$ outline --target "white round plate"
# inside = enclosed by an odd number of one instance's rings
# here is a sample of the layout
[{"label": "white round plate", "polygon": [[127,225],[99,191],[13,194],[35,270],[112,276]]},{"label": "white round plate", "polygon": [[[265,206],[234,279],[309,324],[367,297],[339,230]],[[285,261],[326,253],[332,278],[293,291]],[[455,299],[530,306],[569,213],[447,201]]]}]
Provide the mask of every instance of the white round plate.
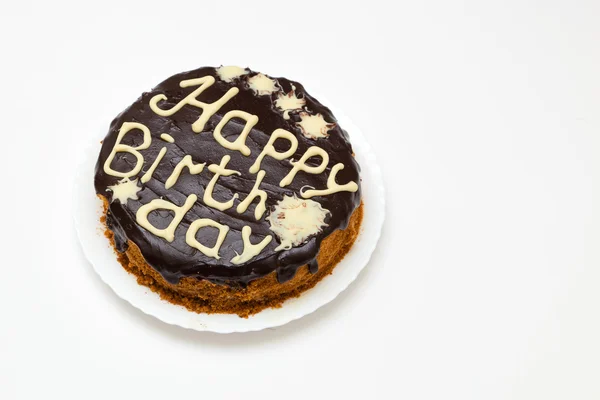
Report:
[{"label": "white round plate", "polygon": [[113,289],[116,294],[143,312],[167,323],[195,330],[225,333],[254,331],[280,326],[310,313],[331,301],[353,281],[368,262],[379,238],[384,218],[384,189],[380,169],[367,141],[359,129],[340,113],[335,112],[338,122],[348,133],[359,164],[361,168],[361,181],[364,206],[364,217],[360,233],[352,249],[334,270],[332,274],[324,278],[314,287],[297,298],[287,300],[281,308],[265,310],[246,319],[231,314],[199,314],[165,301],[145,287],[138,285],[134,276],[127,273],[117,261],[116,255],[103,234],[103,228],[99,220],[102,213],[102,203],[96,196],[93,185],[95,161],[100,148],[99,139],[94,140],[94,145],[83,154],[87,155],[77,170],[74,182],[73,197],[73,213],[75,225],[84,253],[102,280]]}]

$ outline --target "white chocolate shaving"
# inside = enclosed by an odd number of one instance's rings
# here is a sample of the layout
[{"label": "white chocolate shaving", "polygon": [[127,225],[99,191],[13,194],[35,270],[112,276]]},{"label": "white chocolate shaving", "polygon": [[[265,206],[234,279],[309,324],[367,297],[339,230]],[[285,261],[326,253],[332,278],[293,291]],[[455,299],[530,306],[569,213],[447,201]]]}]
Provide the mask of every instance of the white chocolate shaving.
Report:
[{"label": "white chocolate shaving", "polygon": [[192,130],[197,133],[202,132],[206,123],[222,106],[239,92],[239,89],[235,87],[231,88],[218,100],[213,103],[205,103],[198,100],[197,97],[215,83],[215,78],[210,76],[186,80],[180,82],[180,87],[184,88],[192,86],[200,86],[171,108],[167,110],[161,109],[158,105],[158,103],[168,98],[163,94],[158,94],[151,98],[149,102],[149,106],[157,115],[164,116],[170,116],[174,114],[186,105],[191,105],[203,110],[202,114],[192,125]]},{"label": "white chocolate shaving", "polygon": [[301,190],[301,196],[308,199],[314,196],[321,196],[333,194],[342,191],[355,192],[358,190],[358,186],[356,182],[352,181],[342,185],[336,184],[336,178],[337,174],[340,170],[344,169],[344,165],[341,163],[337,163],[332,169],[328,178],[327,183],[327,189],[320,190],[310,189],[303,192]]},{"label": "white chocolate shaving", "polygon": [[[178,206],[168,201],[161,199],[155,199],[139,208],[136,214],[136,223],[155,235],[163,238],[170,242],[174,241],[174,234],[177,227],[187,212],[191,209],[198,197],[194,194],[190,194],[187,198],[183,206]],[[161,229],[157,228],[150,223],[148,219],[148,216],[152,211],[160,209],[173,211],[175,215],[168,227]]]},{"label": "white chocolate shaving", "polygon": [[166,153],[167,149],[166,147],[162,147],[153,163],[146,173],[142,176],[141,181],[142,183],[146,183],[150,180],[158,165],[159,164]]},{"label": "white chocolate shaving", "polygon": [[116,185],[109,186],[106,188],[112,192],[112,198],[111,203],[118,199],[121,204],[125,205],[128,199],[137,200],[138,198],[137,194],[142,188],[137,186],[137,179],[131,181],[126,177],[119,181]]},{"label": "white chocolate shaving", "polygon": [[[317,146],[310,146],[298,162],[290,161],[293,166],[292,170],[280,181],[280,187],[284,187],[290,184],[293,180],[295,176],[300,170],[312,174],[321,174],[326,168],[329,161],[329,155],[325,150]],[[318,166],[312,166],[306,165],[306,161],[313,156],[317,156],[321,157],[321,164]]]},{"label": "white chocolate shaving", "polygon": [[165,183],[165,189],[171,188],[177,181],[184,168],[188,168],[190,174],[198,174],[202,172],[206,163],[194,164],[191,155],[186,155],[177,165]]},{"label": "white chocolate shaving", "polygon": [[311,236],[320,232],[327,224],[324,222],[325,218],[330,212],[322,207],[319,203],[312,200],[304,199],[298,199],[295,194],[292,196],[284,196],[283,200],[279,201],[272,212],[267,218],[270,224],[270,228],[278,237],[281,243],[274,251],[278,251],[283,249],[288,250],[305,242]]},{"label": "white chocolate shaving", "polygon": [[236,193],[228,202],[219,202],[212,197],[212,194],[217,181],[220,176],[229,176],[233,174],[242,175],[238,171],[227,169],[225,168],[231,157],[228,155],[223,156],[219,165],[212,164],[208,167],[209,171],[215,174],[205,189],[203,199],[204,203],[209,206],[217,209],[223,211],[232,207],[235,199],[240,196]]},{"label": "white chocolate shaving", "polygon": [[[220,260],[219,251],[221,246],[229,230],[229,227],[207,218],[202,218],[194,221],[189,227],[186,233],[186,242],[188,245],[197,249],[205,255]],[[206,226],[215,227],[220,231],[215,245],[211,248],[202,244],[196,239],[196,235],[199,229]]]},{"label": "white chocolate shaving", "polygon": [[[276,129],[271,135],[263,150],[249,169],[249,172],[253,174],[258,172],[260,170],[261,162],[266,155],[278,160],[282,160],[289,157],[294,154],[298,146],[298,140],[292,133],[283,129]],[[276,140],[281,138],[282,139],[287,139],[290,143],[290,149],[284,152],[278,152],[273,145]]]},{"label": "white chocolate shaving", "polygon": [[256,95],[268,95],[279,90],[276,81],[261,73],[260,73],[248,79],[248,83],[249,87],[253,90]]},{"label": "white chocolate shaving", "polygon": [[302,109],[302,108],[306,103],[306,99],[297,97],[295,92],[295,88],[292,84],[292,89],[288,94],[280,93],[279,92],[278,97],[275,101],[275,106],[285,112],[283,114],[284,119],[289,119],[289,111]]},{"label": "white chocolate shaving", "polygon": [[174,143],[175,142],[174,138],[170,135],[166,133],[162,133],[160,136],[161,139],[165,141],[170,143]]},{"label": "white chocolate shaving", "polygon": [[241,214],[245,212],[256,197],[259,197],[260,199],[255,209],[255,219],[258,220],[260,219],[266,210],[266,201],[268,197],[267,193],[259,188],[260,185],[266,173],[262,169],[258,174],[254,186],[252,190],[244,200],[238,204],[236,211]]},{"label": "white chocolate shaving", "polygon": [[[138,150],[147,149],[151,143],[151,136],[150,131],[144,124],[133,122],[124,122],[119,131],[114,147],[104,163],[103,169],[105,173],[112,176],[125,178],[137,175],[143,166],[144,158]],[[110,166],[114,158],[118,152],[126,152],[136,156],[136,164],[132,170],[128,172],[120,172],[112,169]],[[138,146],[134,147],[127,145],[121,144],[122,140],[127,133],[137,128],[143,132],[143,142]]]},{"label": "white chocolate shaving", "polygon": [[[233,150],[240,151],[243,155],[248,156],[252,153],[249,147],[245,145],[245,141],[251,130],[258,122],[258,116],[239,110],[233,110],[226,113],[214,130],[213,135],[216,141],[222,146],[228,149]],[[234,142],[230,142],[222,136],[221,131],[232,118],[239,118],[245,120],[245,125],[240,135]]]},{"label": "white chocolate shaving", "polygon": [[337,125],[334,123],[329,123],[325,121],[324,117],[320,113],[316,115],[311,115],[305,112],[301,112],[300,114],[301,121],[295,124],[301,129],[303,135],[308,138],[315,139],[322,138],[326,138],[329,136],[328,131]]},{"label": "white chocolate shaving", "polygon": [[242,254],[238,254],[236,251],[236,256],[231,259],[232,264],[241,264],[251,259],[257,255],[270,243],[272,239],[271,235],[264,237],[262,241],[257,244],[253,244],[250,242],[251,228],[248,226],[244,226],[242,229],[242,238],[244,246]]},{"label": "white chocolate shaving", "polygon": [[220,66],[222,67],[216,68],[216,72],[220,79],[224,81],[229,83],[233,81],[233,80],[249,73],[249,71],[243,68],[236,66]]}]

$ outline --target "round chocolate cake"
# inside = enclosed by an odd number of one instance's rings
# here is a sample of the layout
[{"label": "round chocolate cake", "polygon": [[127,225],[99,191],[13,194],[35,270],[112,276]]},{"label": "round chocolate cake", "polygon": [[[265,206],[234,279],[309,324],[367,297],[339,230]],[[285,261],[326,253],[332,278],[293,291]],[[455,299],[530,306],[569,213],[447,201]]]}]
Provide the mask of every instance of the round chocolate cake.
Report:
[{"label": "round chocolate cake", "polygon": [[125,269],[137,276],[138,282],[159,293],[162,298],[197,312],[234,313],[245,317],[268,307],[274,307],[312,287],[332,270],[349,250],[358,234],[362,216],[359,168],[347,135],[328,108],[309,95],[301,84],[284,78],[274,78],[239,67],[205,67],[172,76],[141,97],[114,119],[102,144],[95,172],[95,189],[105,206],[106,235],[116,250],[118,259]]}]

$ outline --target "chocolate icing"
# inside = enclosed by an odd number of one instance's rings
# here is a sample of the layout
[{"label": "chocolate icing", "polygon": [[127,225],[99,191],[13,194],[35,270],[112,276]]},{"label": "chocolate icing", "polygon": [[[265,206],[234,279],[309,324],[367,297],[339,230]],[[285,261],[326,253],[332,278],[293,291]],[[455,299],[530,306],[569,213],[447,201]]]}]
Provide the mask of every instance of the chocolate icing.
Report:
[{"label": "chocolate icing", "polygon": [[[257,74],[253,72],[230,83],[219,80],[214,68],[205,67],[174,75],[147,92],[114,119],[103,142],[96,168],[94,184],[97,194],[113,199],[108,187],[121,179],[104,173],[103,166],[114,145],[121,125],[125,122],[140,122],[151,130],[152,142],[149,148],[141,151],[144,157],[143,169],[133,179],[141,177],[150,167],[162,147],[167,147],[167,152],[151,178],[137,194],[138,200],[128,200],[125,205],[116,200],[110,204],[107,216],[107,227],[113,231],[117,250],[126,251],[128,239],[136,244],[149,265],[158,271],[168,282],[177,283],[182,277],[193,277],[233,286],[243,286],[276,270],[279,282],[290,280],[300,266],[308,264],[311,272],[317,272],[316,258],[322,240],[337,229],[345,229],[352,213],[360,205],[361,193],[345,191],[326,196],[312,197],[330,212],[325,221],[329,225],[302,245],[288,250],[274,251],[280,242],[265,218],[277,202],[285,195],[300,194],[300,189],[307,185],[320,189],[325,188],[332,166],[341,162],[346,167],[339,172],[336,180],[341,184],[352,181],[360,185],[359,170],[346,132],[340,128],[330,110],[308,94],[300,83],[281,78],[275,78],[285,94],[294,86],[297,95],[306,98],[306,108],[313,114],[321,113],[328,122],[336,122],[336,126],[328,132],[330,137],[315,140],[306,138],[294,123],[300,121],[297,111],[289,111],[289,120],[283,119],[283,112],[273,105],[277,94],[258,96],[247,86],[246,79]],[[257,176],[247,171],[267,143],[271,133],[278,128],[286,129],[298,138],[298,147],[291,159],[298,160],[310,146],[316,145],[329,152],[330,158],[326,171],[317,175],[299,172],[289,186],[281,188],[278,183],[292,168],[288,159],[279,161],[267,156],[260,166],[267,173],[260,187],[268,194],[267,211],[258,222],[253,215],[257,200],[241,215],[235,209],[252,189]],[[168,99],[158,104],[164,109],[171,108],[195,88],[180,88],[179,83],[183,80],[212,75],[217,81],[197,98],[209,104],[220,98],[234,85],[241,90],[210,119],[201,133],[193,133],[191,126],[203,111],[196,107],[187,105],[170,117],[160,117],[149,108],[149,100],[157,94],[164,94]],[[154,199],[163,198],[179,206],[183,204],[187,196],[193,193],[198,194],[198,200],[176,229],[174,241],[170,243],[136,224],[136,210]],[[219,177],[213,196],[218,201],[230,200],[235,192],[239,194],[232,208],[222,211],[206,206],[202,201],[203,190],[214,175],[205,168],[199,175],[191,175],[186,168],[172,188],[166,190],[164,184],[179,161],[189,153],[195,163],[218,164],[225,154],[232,157],[226,168],[240,171],[242,176]],[[249,157],[223,147],[214,140],[212,132],[225,113],[237,109],[259,116],[259,121],[245,141],[252,153]],[[206,256],[185,242],[185,234],[190,224],[198,218],[209,218],[229,226],[230,230],[219,252],[221,258],[217,260]],[[273,239],[258,256],[240,265],[231,264],[230,260],[243,250],[241,231],[244,224],[252,228],[251,240],[254,244],[271,234]],[[130,171],[137,161],[133,155],[119,152],[110,166],[117,171]],[[149,214],[149,221],[158,228],[165,228],[173,217],[171,212],[158,210]],[[243,122],[233,119],[223,129],[222,136],[233,142],[243,128]],[[197,239],[209,247],[215,243],[218,230],[204,227],[197,233]],[[136,146],[142,142],[142,133],[136,129],[125,136],[121,143]],[[274,145],[278,152],[285,151],[290,145],[284,140],[277,140]],[[172,144],[159,139],[162,133],[169,133],[176,141]],[[318,165],[320,159],[311,160],[307,164]]]}]

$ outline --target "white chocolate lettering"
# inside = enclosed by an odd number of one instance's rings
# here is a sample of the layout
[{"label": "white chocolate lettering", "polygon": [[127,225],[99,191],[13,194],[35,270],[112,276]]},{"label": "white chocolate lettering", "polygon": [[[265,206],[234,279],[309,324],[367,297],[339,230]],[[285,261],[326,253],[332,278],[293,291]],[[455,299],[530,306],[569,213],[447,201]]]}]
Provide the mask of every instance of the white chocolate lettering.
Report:
[{"label": "white chocolate lettering", "polygon": [[241,255],[236,252],[236,256],[231,259],[232,264],[241,264],[251,259],[257,255],[270,243],[272,239],[271,235],[264,237],[262,241],[257,244],[252,244],[250,241],[250,236],[252,231],[249,226],[244,226],[242,229],[243,251]]},{"label": "white chocolate lettering", "polygon": [[[280,183],[280,187],[284,187],[290,184],[293,180],[296,174],[300,171],[304,171],[311,174],[319,174],[323,172],[326,168],[328,164],[329,160],[329,156],[327,152],[321,148],[316,146],[312,146],[306,151],[299,161],[296,162],[290,161],[293,166],[292,170],[282,179]],[[322,160],[320,166],[312,166],[306,165],[306,161],[313,156],[320,156]]]},{"label": "white chocolate lettering", "polygon": [[167,149],[166,147],[162,147],[153,163],[146,173],[142,176],[141,180],[142,184],[148,182],[151,178],[157,167],[166,153]]},{"label": "white chocolate lettering", "polygon": [[175,140],[174,139],[172,136],[166,133],[162,133],[160,136],[161,139],[165,141],[170,143],[174,143]]},{"label": "white chocolate lettering", "polygon": [[[136,175],[142,169],[144,158],[138,150],[147,149],[151,143],[151,136],[150,131],[144,124],[133,122],[124,122],[120,128],[114,147],[104,163],[103,169],[106,174],[117,177],[126,178]],[[133,169],[128,172],[120,172],[113,169],[110,166],[114,158],[118,152],[125,152],[134,155],[136,158],[136,163]],[[143,133],[143,142],[138,146],[134,147],[120,143],[125,135],[133,129],[140,129]]]},{"label": "white chocolate lettering", "polygon": [[167,110],[161,109],[158,105],[159,102],[167,99],[166,95],[160,94],[153,96],[149,103],[151,109],[157,114],[161,116],[170,116],[174,114],[186,105],[190,105],[202,109],[203,111],[199,119],[192,124],[192,130],[197,133],[202,132],[208,119],[217,112],[222,106],[239,92],[239,89],[235,87],[231,88],[218,100],[210,104],[199,101],[197,97],[215,83],[215,78],[211,76],[204,77],[186,80],[180,82],[180,87],[184,88],[192,86],[200,86],[192,92],[173,107]]},{"label": "white chocolate lettering", "polygon": [[266,173],[263,169],[258,173],[256,181],[253,188],[246,198],[242,202],[238,204],[236,211],[241,214],[245,212],[256,197],[259,197],[260,199],[255,209],[255,219],[258,220],[260,219],[266,210],[266,201],[268,197],[267,193],[259,188],[260,185]]},{"label": "white chocolate lettering", "polygon": [[[253,174],[257,173],[260,169],[261,163],[263,159],[266,155],[278,160],[282,160],[289,157],[294,154],[298,146],[298,139],[291,133],[283,129],[276,129],[271,135],[263,150],[248,171]],[[279,138],[288,140],[291,146],[287,151],[278,153],[273,145]]]},{"label": "white chocolate lettering", "polygon": [[[222,146],[228,149],[233,150],[240,151],[243,155],[248,156],[252,153],[249,147],[245,145],[245,141],[251,130],[255,126],[259,120],[257,116],[240,110],[233,110],[226,113],[214,130],[213,135],[217,142]],[[245,125],[240,135],[234,142],[230,142],[222,136],[221,131],[232,118],[239,118],[245,120]]]},{"label": "white chocolate lettering", "polygon": [[223,211],[232,207],[236,198],[238,197],[237,192],[228,202],[220,202],[214,199],[212,196],[216,183],[220,176],[229,176],[233,174],[242,175],[238,171],[227,169],[225,168],[231,157],[228,155],[223,156],[219,165],[212,164],[208,167],[209,171],[215,174],[205,189],[203,199],[204,203],[209,206],[217,209]]},{"label": "white chocolate lettering", "polygon": [[[229,227],[207,218],[200,218],[202,219],[195,220],[189,227],[186,233],[186,242],[188,245],[197,249],[205,255],[220,260],[219,251],[221,246],[229,230]],[[196,239],[196,235],[199,229],[203,227],[210,227],[216,227],[219,231],[218,237],[215,245],[211,248],[202,244]]]},{"label": "white chocolate lettering", "polygon": [[301,190],[301,196],[308,199],[314,196],[323,196],[333,194],[342,191],[355,192],[358,190],[358,186],[356,182],[352,181],[342,185],[337,184],[336,179],[337,174],[340,170],[344,169],[344,165],[341,163],[337,163],[332,169],[328,178],[327,185],[327,189],[320,190],[310,189],[303,192]]},{"label": "white chocolate lettering", "polygon": [[[190,194],[187,198],[183,206],[178,206],[168,201],[161,199],[154,199],[149,203],[140,207],[136,214],[136,220],[138,224],[155,235],[163,238],[170,242],[174,241],[174,234],[177,227],[182,220],[185,214],[190,210],[197,199],[196,194]],[[149,213],[159,209],[170,210],[174,212],[174,217],[167,228],[159,229],[154,226],[149,222],[148,217]]]},{"label": "white chocolate lettering", "polygon": [[195,164],[192,160],[191,155],[186,155],[177,165],[165,183],[165,189],[171,188],[177,181],[184,168],[188,168],[189,172],[192,174],[198,174],[204,170],[205,163]]}]

